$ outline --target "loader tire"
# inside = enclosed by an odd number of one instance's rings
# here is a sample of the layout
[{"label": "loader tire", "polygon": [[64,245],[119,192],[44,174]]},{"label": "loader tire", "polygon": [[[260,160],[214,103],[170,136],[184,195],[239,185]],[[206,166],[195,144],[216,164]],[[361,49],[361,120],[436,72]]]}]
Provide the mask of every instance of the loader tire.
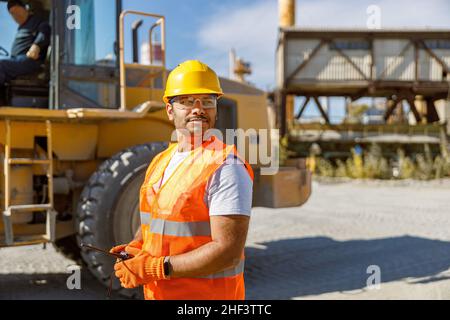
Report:
[{"label": "loader tire", "polygon": [[[127,243],[132,240],[140,224],[139,203],[139,190],[144,178],[147,167],[153,158],[167,147],[167,143],[158,142],[134,146],[120,152],[101,164],[97,171],[92,175],[82,192],[78,204],[76,217],[77,239],[78,244],[83,243],[107,250],[116,245]],[[113,290],[117,290],[121,294],[133,298],[142,298],[142,287],[133,290],[123,289],[113,272],[115,258],[96,251],[88,250],[81,248],[81,255],[91,273],[107,287],[110,283],[110,277],[113,278]]]},{"label": "loader tire", "polygon": [[83,262],[77,240],[76,235],[72,235],[59,239],[54,242],[54,246],[57,252],[67,258],[72,260],[78,264],[79,264]]}]

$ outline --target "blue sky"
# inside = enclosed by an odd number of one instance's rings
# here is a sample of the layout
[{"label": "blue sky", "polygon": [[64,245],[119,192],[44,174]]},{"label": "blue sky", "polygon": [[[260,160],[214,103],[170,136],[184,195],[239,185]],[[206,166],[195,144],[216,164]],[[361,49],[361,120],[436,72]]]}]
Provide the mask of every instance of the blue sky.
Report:
[{"label": "blue sky", "polygon": [[[228,72],[228,52],[233,46],[239,56],[253,64],[254,74],[248,79],[261,88],[273,87],[274,78],[274,58],[278,21],[277,0],[227,0],[223,1],[211,0],[192,0],[188,1],[172,0],[141,1],[131,0],[125,2],[127,7],[163,14],[167,17],[168,64],[174,67],[178,62],[190,58],[199,58],[208,63],[222,75],[226,76]],[[435,27],[450,28],[450,0],[348,0],[344,1],[332,0],[297,0],[297,26],[355,27],[366,28],[367,12],[368,5],[374,4],[380,6],[382,28],[405,27]]]},{"label": "blue sky", "polygon": [[[197,0],[185,1],[171,0],[137,1],[127,1],[135,9],[147,10],[165,15],[167,19],[168,64],[171,68],[181,61],[192,58],[203,60],[211,66],[222,76],[228,76],[228,53],[231,48],[235,48],[238,56],[252,63],[254,73],[247,79],[260,88],[269,89],[274,88],[275,76],[275,50],[278,22],[278,0],[228,0],[224,1],[208,0]],[[367,8],[375,3],[381,9],[381,28],[450,28],[450,0],[348,0],[344,1],[332,0],[296,0],[296,25],[308,27],[321,27],[366,28]],[[330,113],[331,121],[340,119],[344,113],[344,99],[332,98],[330,102],[333,107]],[[314,105],[309,105],[304,115],[313,117],[319,114]],[[361,99],[363,103],[370,103],[370,99]],[[296,101],[297,109],[302,101]]]},{"label": "blue sky", "polygon": [[[277,0],[150,0],[124,0],[124,9],[132,9],[165,15],[167,24],[167,64],[170,69],[186,59],[199,59],[207,63],[222,76],[228,76],[228,53],[231,48],[235,48],[238,56],[252,63],[253,74],[247,79],[261,89],[273,89],[275,77],[275,60],[274,55],[277,35],[278,17]],[[381,10],[381,28],[450,28],[450,0],[348,0],[344,1],[332,0],[297,0],[296,24],[301,27],[353,27],[366,28],[367,12],[368,5],[376,4]],[[99,52],[103,49],[110,52],[109,35],[112,31],[111,18],[112,6],[107,6],[108,0],[96,0],[96,7],[105,2],[104,10],[97,12],[96,19],[101,21],[95,32],[104,36],[97,37]],[[10,44],[16,28],[6,11],[4,2],[0,2],[0,44],[9,50]],[[309,108],[312,113],[315,108]]]}]

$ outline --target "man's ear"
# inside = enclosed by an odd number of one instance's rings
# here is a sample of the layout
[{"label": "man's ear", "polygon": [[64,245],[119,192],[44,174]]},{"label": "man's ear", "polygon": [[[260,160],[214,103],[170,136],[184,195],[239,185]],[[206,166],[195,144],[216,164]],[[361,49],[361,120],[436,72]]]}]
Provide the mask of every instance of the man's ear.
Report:
[{"label": "man's ear", "polygon": [[174,120],[173,109],[173,105],[169,103],[167,103],[166,106],[166,110],[169,120],[172,121]]}]

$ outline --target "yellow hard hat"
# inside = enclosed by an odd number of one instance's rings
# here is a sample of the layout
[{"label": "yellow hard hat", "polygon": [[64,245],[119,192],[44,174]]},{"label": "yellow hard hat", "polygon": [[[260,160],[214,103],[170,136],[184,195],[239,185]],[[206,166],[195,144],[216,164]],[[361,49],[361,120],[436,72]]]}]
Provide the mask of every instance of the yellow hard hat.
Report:
[{"label": "yellow hard hat", "polygon": [[173,97],[181,95],[200,94],[214,94],[219,97],[223,95],[223,94],[218,77],[214,71],[207,65],[197,60],[189,60],[180,64],[174,69],[170,73],[167,80],[165,91],[163,98],[165,103],[169,103],[169,100]]}]

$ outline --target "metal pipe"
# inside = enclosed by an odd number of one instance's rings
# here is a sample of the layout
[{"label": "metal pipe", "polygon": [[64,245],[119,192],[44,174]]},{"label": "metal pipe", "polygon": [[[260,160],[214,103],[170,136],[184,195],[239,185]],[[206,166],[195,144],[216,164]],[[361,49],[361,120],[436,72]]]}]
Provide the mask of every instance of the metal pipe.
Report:
[{"label": "metal pipe", "polygon": [[[149,30],[149,61],[150,65],[153,65],[153,59],[154,61],[153,52],[153,43],[152,39],[153,37],[153,33],[154,29],[158,26],[159,19],[155,24],[153,24]],[[150,85],[152,89],[154,86],[154,77],[151,77],[150,81]],[[151,89],[149,92],[149,100],[151,100],[151,95],[152,97]]]},{"label": "metal pipe", "polygon": [[[116,30],[114,46],[114,53],[116,57],[115,62],[115,67],[117,71],[120,70],[119,48],[120,26],[120,15],[122,11],[122,0],[115,0],[116,4],[115,21],[115,28]],[[120,94],[121,96],[120,89],[116,90],[119,85],[119,80],[115,85],[115,105],[116,105],[121,102],[120,101]]]},{"label": "metal pipe", "polygon": [[48,157],[47,155],[49,162],[47,171],[48,185],[48,193],[49,203],[52,208],[53,208],[54,203],[53,182],[53,161],[52,140],[52,130],[51,123],[48,119],[46,122],[47,140],[47,147]]},{"label": "metal pipe", "polygon": [[59,67],[60,63],[60,59],[59,38],[60,40],[59,35],[55,35],[55,46],[54,57],[55,73],[54,71],[55,79],[54,85],[55,87],[55,92],[54,109],[60,109],[60,93],[59,91],[61,87],[60,84],[60,73],[59,75],[60,69]]},{"label": "metal pipe", "polygon": [[10,204],[10,166],[8,162],[11,156],[11,124],[10,120],[6,120],[6,139],[4,164],[5,184],[5,211],[9,208]]},{"label": "metal pipe", "polygon": [[130,10],[126,10],[120,14],[119,29],[119,53],[120,85],[120,106],[119,111],[126,111],[126,80],[124,56],[124,19],[126,15],[132,14],[156,18],[162,20],[162,49],[163,55],[164,77],[164,81],[166,77],[165,66],[165,19],[163,16],[136,11]]},{"label": "metal pipe", "polygon": [[133,60],[134,63],[138,63],[139,61],[138,42],[138,31],[141,26],[142,26],[143,22],[142,18],[138,20],[136,20],[132,25],[132,34]]},{"label": "metal pipe", "polygon": [[[160,42],[161,48],[161,62],[163,70],[162,75],[162,79],[163,85],[166,81],[166,76],[165,55],[165,30],[164,19],[158,19],[155,24],[153,24],[149,30],[149,49],[150,61],[150,65],[153,65],[154,60],[153,47],[153,41],[152,43],[153,33],[154,29],[159,26],[161,27],[161,44]],[[154,79],[152,76],[151,82],[151,86],[153,89],[154,85]],[[150,95],[151,97],[151,92]]]},{"label": "metal pipe", "polygon": [[162,83],[163,81],[163,86],[165,85],[167,78],[166,59],[166,40],[165,42],[166,33],[165,18],[163,17],[160,18],[161,22],[161,52],[162,58],[163,74]]},{"label": "metal pipe", "polygon": [[153,65],[153,58],[154,60],[153,53],[153,40],[152,42],[153,33],[154,29],[159,25],[158,21],[154,24],[153,24],[149,30],[149,49],[150,61],[150,65]]}]

